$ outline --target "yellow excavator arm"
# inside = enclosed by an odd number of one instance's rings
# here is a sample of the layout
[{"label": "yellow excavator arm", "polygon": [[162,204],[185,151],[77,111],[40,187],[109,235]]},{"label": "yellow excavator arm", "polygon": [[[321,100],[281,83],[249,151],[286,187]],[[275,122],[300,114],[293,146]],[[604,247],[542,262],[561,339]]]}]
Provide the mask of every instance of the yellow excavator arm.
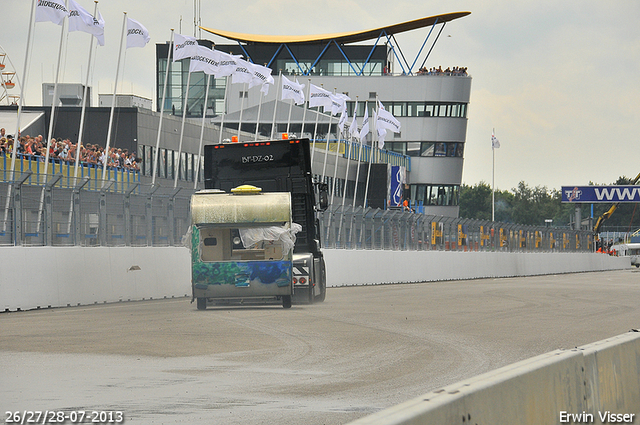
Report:
[{"label": "yellow excavator arm", "polygon": [[[610,208],[610,209],[601,215],[597,220],[593,230],[595,234],[599,233],[600,228],[604,221],[608,219],[616,210],[619,204],[620,203],[614,203]],[[630,185],[635,185],[640,179],[640,172],[630,183]]]}]

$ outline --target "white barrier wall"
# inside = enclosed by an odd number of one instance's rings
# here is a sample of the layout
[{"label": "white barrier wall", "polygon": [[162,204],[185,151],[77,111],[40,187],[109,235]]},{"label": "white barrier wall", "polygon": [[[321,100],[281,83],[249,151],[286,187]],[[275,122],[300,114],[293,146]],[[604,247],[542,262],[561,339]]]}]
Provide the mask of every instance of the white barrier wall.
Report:
[{"label": "white barrier wall", "polygon": [[[189,251],[182,247],[0,247],[0,305],[1,311],[53,307],[169,297],[191,295],[191,275]],[[414,282],[479,278],[520,276],[619,269],[630,267],[630,260],[601,254],[567,253],[515,253],[424,251],[379,251],[333,250],[323,250],[325,256],[328,286]]]},{"label": "white barrier wall", "polygon": [[350,425],[416,425],[439,424],[508,424],[539,425],[565,423],[638,423],[640,414],[640,376],[640,333],[632,332],[572,350],[558,350],[501,368],[423,395],[409,401],[355,421]]},{"label": "white barrier wall", "polygon": [[338,286],[379,283],[396,283],[485,278],[524,276],[610,270],[630,268],[630,257],[614,257],[602,254],[590,253],[531,253],[483,252],[427,251],[339,250],[333,249],[324,249],[324,254],[327,267],[327,286]]},{"label": "white barrier wall", "polygon": [[123,247],[0,247],[0,256],[3,260],[0,269],[0,305],[1,311],[53,307],[169,297],[181,297],[191,294],[191,275],[189,251],[182,247],[147,247],[143,248]]}]

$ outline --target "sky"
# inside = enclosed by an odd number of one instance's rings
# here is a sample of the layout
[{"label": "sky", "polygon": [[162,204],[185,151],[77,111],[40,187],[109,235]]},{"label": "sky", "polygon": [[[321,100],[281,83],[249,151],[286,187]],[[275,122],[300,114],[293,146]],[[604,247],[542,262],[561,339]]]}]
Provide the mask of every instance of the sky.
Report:
[{"label": "sky", "polygon": [[[635,177],[640,171],[640,164],[632,157],[640,145],[640,77],[640,3],[636,0],[546,0],[515,2],[508,0],[459,0],[441,1],[419,0],[328,0],[317,2],[286,0],[238,0],[228,3],[199,0],[201,26],[244,33],[279,35],[311,35],[370,29],[443,13],[470,11],[470,15],[448,23],[425,66],[466,66],[472,79],[463,175],[463,184],[491,183],[495,174],[495,189],[510,190],[523,181],[531,187],[541,186],[556,190],[563,186],[613,183],[620,176]],[[194,35],[194,0],[157,0],[153,1],[101,0],[97,5],[105,20],[105,46],[94,49],[93,73],[90,82],[94,89],[94,103],[98,93],[112,93],[124,13],[148,27],[152,41],[144,48],[126,50],[117,93],[134,94],[153,99],[155,79],[155,44],[169,41],[171,27],[182,34]],[[35,23],[31,60],[27,75],[25,105],[41,105],[42,82],[53,82],[60,39],[60,27],[50,22]],[[3,8],[12,12],[10,18],[5,17],[0,35],[0,48],[6,52],[20,79],[24,68],[31,3],[23,0],[2,0]],[[78,83],[85,81],[90,34],[74,32],[67,35],[61,82]],[[400,46],[411,62],[429,33],[427,28],[396,35]],[[203,31],[197,34],[221,44],[228,41]],[[492,153],[491,143],[492,130],[502,146]],[[83,7],[93,13],[94,1],[76,0]]]}]

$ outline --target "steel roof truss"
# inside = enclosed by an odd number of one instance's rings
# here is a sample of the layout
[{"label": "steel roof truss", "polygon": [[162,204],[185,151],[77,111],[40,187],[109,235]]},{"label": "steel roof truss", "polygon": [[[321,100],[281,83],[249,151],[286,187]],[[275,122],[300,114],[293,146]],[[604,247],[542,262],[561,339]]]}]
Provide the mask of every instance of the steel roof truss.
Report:
[{"label": "steel roof truss", "polygon": [[[423,49],[431,35],[432,32],[439,20],[435,20],[437,21],[432,25],[430,30],[422,45],[415,58],[412,64],[410,69],[412,70],[416,63]],[[423,64],[420,68],[424,67],[424,62]]]}]

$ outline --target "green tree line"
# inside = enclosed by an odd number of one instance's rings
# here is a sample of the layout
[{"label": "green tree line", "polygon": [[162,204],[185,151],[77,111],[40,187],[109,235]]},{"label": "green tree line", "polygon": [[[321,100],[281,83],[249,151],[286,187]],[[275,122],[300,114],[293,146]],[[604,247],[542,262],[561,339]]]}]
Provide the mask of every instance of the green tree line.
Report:
[{"label": "green tree line", "polygon": [[[556,227],[568,227],[573,222],[575,211],[575,204],[561,204],[561,192],[557,189],[550,189],[545,186],[532,187],[521,181],[518,186],[509,190],[495,190],[495,220],[503,222],[530,225],[545,225],[545,220],[552,219],[552,225]],[[459,215],[463,218],[469,218],[491,220],[492,210],[491,186],[483,181],[472,186],[462,184],[459,202],[460,208]],[[626,204],[620,203],[614,214],[603,225],[601,231],[634,231],[640,228],[640,208],[635,204]],[[593,204],[593,225],[598,217],[608,210],[612,204]],[[591,216],[592,204],[583,204],[581,208],[581,216],[583,220]],[[632,180],[624,176],[617,179],[614,185],[629,185]]]}]

